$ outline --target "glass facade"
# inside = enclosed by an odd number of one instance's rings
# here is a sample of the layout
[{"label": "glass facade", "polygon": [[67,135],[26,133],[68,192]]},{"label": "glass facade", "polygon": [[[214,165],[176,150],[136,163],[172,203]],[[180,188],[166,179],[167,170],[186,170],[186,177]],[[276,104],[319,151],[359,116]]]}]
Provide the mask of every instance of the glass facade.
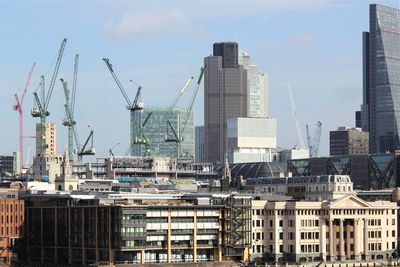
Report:
[{"label": "glass facade", "polygon": [[399,132],[400,118],[400,10],[380,5],[374,4],[370,6],[370,33],[369,35],[370,55],[370,145],[371,153],[378,153],[393,152],[400,148]]},{"label": "glass facade", "polygon": [[[166,142],[165,139],[166,135],[169,137],[173,137],[173,132],[171,128],[167,128],[167,120],[169,116],[172,127],[176,131],[178,128],[178,116],[180,121],[180,128],[182,128],[187,114],[187,110],[178,108],[173,110],[172,112],[165,108],[158,108],[152,107],[144,109],[142,117],[146,118],[148,113],[153,112],[144,128],[144,135],[149,141],[149,154],[152,156],[158,156],[177,157],[177,144],[174,142]],[[183,140],[180,146],[180,154],[179,158],[184,159],[190,159],[194,160],[194,110],[189,115],[183,134]]]}]

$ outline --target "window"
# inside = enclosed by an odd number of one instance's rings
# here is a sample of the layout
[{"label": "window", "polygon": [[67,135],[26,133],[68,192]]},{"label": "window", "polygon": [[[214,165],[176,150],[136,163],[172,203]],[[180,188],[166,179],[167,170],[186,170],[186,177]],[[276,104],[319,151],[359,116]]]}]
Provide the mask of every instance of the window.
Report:
[{"label": "window", "polygon": [[283,227],[283,220],[279,220],[279,227]]},{"label": "window", "polygon": [[282,253],[283,253],[283,245],[280,245],[279,248],[279,252]]},{"label": "window", "polygon": [[272,232],[268,233],[270,234],[270,240],[273,240],[273,233]]},{"label": "window", "polygon": [[393,230],[392,231],[392,237],[395,237],[396,235],[395,231],[396,232],[397,231]]}]

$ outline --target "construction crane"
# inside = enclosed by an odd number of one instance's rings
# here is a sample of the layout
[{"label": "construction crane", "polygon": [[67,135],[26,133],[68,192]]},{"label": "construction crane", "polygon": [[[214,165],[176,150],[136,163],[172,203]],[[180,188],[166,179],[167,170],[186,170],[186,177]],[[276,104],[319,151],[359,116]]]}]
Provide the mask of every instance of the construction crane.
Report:
[{"label": "construction crane", "polygon": [[297,132],[298,137],[300,144],[300,149],[305,149],[305,146],[303,137],[300,126],[298,115],[296,109],[292,91],[290,84],[289,82],[288,85],[288,90],[291,103],[292,110]]},{"label": "construction crane", "polygon": [[24,163],[24,144],[23,137],[24,139],[23,122],[23,102],[27,92],[31,79],[36,63],[34,63],[28,75],[23,92],[22,93],[21,98],[18,97],[17,93],[14,94],[16,102],[17,103],[13,106],[14,110],[19,112],[19,145],[20,155],[21,161],[20,159],[21,168],[21,172],[24,166],[23,161]]},{"label": "construction crane", "polygon": [[[179,160],[181,156],[182,151],[181,150],[181,144],[184,140],[184,134],[190,115],[192,111],[193,105],[197,95],[200,85],[204,73],[204,69],[205,68],[201,67],[199,77],[197,81],[197,85],[192,94],[191,100],[188,107],[186,111],[185,117],[182,124],[181,122],[179,113],[178,112],[177,117],[176,130],[172,124],[171,119],[174,110],[177,103],[185,91],[193,77],[189,78],[182,89],[179,92],[177,96],[172,103],[169,109],[170,113],[166,122],[167,124],[167,133],[165,137],[166,142],[176,142],[177,159]],[[173,134],[171,137],[169,134],[169,128]]]},{"label": "construction crane", "polygon": [[65,116],[62,123],[64,126],[68,127],[68,155],[71,160],[73,157],[73,149],[74,129],[74,125],[76,125],[76,121],[74,119],[74,111],[76,91],[77,81],[77,77],[79,61],[79,56],[80,55],[76,54],[75,58],[73,78],[72,92],[70,94],[68,89],[67,84],[63,79],[60,79],[62,83],[64,91],[66,102],[65,106],[66,104],[65,110],[66,108]]},{"label": "construction crane", "polygon": [[46,117],[50,115],[48,108],[51,97],[61,62],[66,44],[67,40],[68,39],[64,38],[61,43],[58,53],[57,60],[55,66],[49,86],[46,95],[45,88],[45,83],[44,76],[41,76],[41,81],[40,85],[42,94],[41,101],[38,96],[37,92],[33,92],[34,96],[36,105],[31,111],[31,116],[40,118],[41,138],[41,146],[40,155],[42,156],[45,152],[47,147],[46,140]]},{"label": "construction crane", "polygon": [[[90,133],[83,146],[80,145],[79,138],[75,127],[76,123],[73,116],[74,105],[76,92],[76,80],[77,76],[76,74],[79,57],[78,54],[75,60],[74,82],[73,89],[71,96],[71,101],[70,99],[68,86],[67,82],[60,78],[63,86],[66,103],[64,106],[66,116],[63,120],[63,125],[68,127],[68,150],[68,154],[72,157],[73,143],[72,138],[75,139],[76,149],[76,153],[78,157],[78,162],[82,164],[82,157],[85,155],[95,155],[95,149],[93,146],[93,130],[90,131]],[[90,141],[91,143],[90,147],[87,150],[87,146]]]},{"label": "construction crane", "polygon": [[[130,111],[130,141],[129,150],[132,155],[141,155],[142,151],[142,145],[149,147],[148,146],[149,140],[143,136],[143,131],[144,123],[142,123],[142,114],[144,107],[144,102],[139,101],[142,87],[135,83],[138,87],[138,89],[133,102],[131,102],[126,92],[118,78],[108,58],[103,58],[103,60],[106,64],[119,89],[125,100],[127,104],[126,109]],[[146,122],[151,115],[150,112],[148,116],[145,120]],[[132,147],[135,149],[132,152]]]},{"label": "construction crane", "polygon": [[322,123],[319,121],[316,123],[316,127],[315,129],[313,138],[311,138],[308,125],[306,125],[306,129],[308,145],[309,153],[310,158],[319,156],[318,155],[319,146],[320,140]]}]

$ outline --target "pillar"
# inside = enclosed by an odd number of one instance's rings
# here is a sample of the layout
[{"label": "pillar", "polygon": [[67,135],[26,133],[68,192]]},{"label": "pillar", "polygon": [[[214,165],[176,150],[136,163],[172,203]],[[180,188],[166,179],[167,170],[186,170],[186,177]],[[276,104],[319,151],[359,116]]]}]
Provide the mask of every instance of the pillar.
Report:
[{"label": "pillar", "polygon": [[171,263],[171,209],[168,209],[168,224],[167,241],[167,262],[170,263]]},{"label": "pillar", "polygon": [[219,223],[218,240],[218,261],[221,262],[222,260],[222,209],[219,209]]},{"label": "pillar", "polygon": [[320,247],[321,259],[322,261],[326,261],[326,220],[322,219],[319,220],[320,226]]},{"label": "pillar", "polygon": [[99,234],[98,231],[99,226],[98,217],[98,207],[95,207],[95,250],[96,256],[95,254],[96,259],[96,263],[97,265],[100,260],[99,245],[98,234]]},{"label": "pillar", "polygon": [[145,264],[145,250],[141,250],[141,264]]},{"label": "pillar", "polygon": [[86,258],[85,241],[85,208],[83,207],[81,207],[81,230],[82,240],[81,244],[82,248],[82,264],[85,265],[86,265]]},{"label": "pillar", "polygon": [[194,212],[194,222],[193,239],[193,262],[197,262],[197,210],[195,207]]},{"label": "pillar", "polygon": [[364,225],[364,249],[363,253],[365,256],[365,260],[369,260],[368,242],[368,219],[363,219]]},{"label": "pillar", "polygon": [[[350,248],[351,240],[350,236],[351,228],[351,224],[349,222],[351,221],[347,221],[346,228],[346,244],[347,246],[345,258],[348,259],[352,258],[351,257],[351,252]],[[354,230],[354,227],[353,228]]]},{"label": "pillar", "polygon": [[354,237],[353,241],[354,243],[354,250],[355,260],[361,260],[359,248],[359,239],[360,241],[359,234],[359,219],[354,219],[354,229],[353,227]]},{"label": "pillar", "polygon": [[339,231],[339,236],[340,248],[339,257],[340,255],[340,260],[344,260],[345,259],[344,242],[344,229],[343,222],[344,224],[344,219],[340,219],[339,222],[340,222]]},{"label": "pillar", "polygon": [[329,247],[330,261],[334,261],[335,260],[334,249],[334,236],[335,232],[333,226],[333,219],[329,219],[329,239],[330,237],[329,243]]},{"label": "pillar", "polygon": [[58,222],[58,209],[56,206],[54,209],[55,213],[54,211],[55,216],[54,221],[54,226],[55,230],[54,235],[54,258],[56,264],[58,261],[58,228],[57,230]]}]

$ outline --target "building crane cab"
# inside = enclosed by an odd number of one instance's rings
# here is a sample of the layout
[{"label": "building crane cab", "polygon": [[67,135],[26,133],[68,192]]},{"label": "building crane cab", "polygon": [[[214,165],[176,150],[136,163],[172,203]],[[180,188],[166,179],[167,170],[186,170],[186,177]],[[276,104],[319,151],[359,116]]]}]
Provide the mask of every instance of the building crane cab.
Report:
[{"label": "building crane cab", "polygon": [[[167,130],[165,138],[165,142],[176,142],[177,158],[179,160],[182,153],[181,148],[181,144],[184,140],[184,133],[191,113],[193,108],[194,102],[196,98],[200,85],[204,73],[204,69],[205,68],[201,67],[199,77],[195,88],[192,94],[190,102],[188,107],[186,110],[185,116],[182,123],[179,112],[177,115],[177,119],[176,128],[172,125],[171,120],[172,115],[177,103],[184,93],[189,85],[193,77],[189,78],[174,100],[169,108],[170,113],[166,122],[167,126]],[[173,135],[169,135],[169,128]]]},{"label": "building crane cab", "polygon": [[61,43],[58,53],[57,59],[49,86],[46,95],[45,88],[45,81],[44,76],[41,76],[41,81],[40,85],[41,91],[41,100],[36,91],[34,92],[35,106],[31,111],[31,116],[40,118],[41,136],[41,149],[40,154],[43,155],[47,147],[46,140],[46,117],[50,115],[48,108],[54,87],[65,48],[67,41],[65,37]]},{"label": "building crane cab", "polygon": [[140,100],[142,87],[131,79],[130,82],[134,83],[138,88],[133,102],[132,103],[116,74],[113,67],[108,58],[102,58],[108,68],[112,76],[125,100],[127,104],[126,109],[130,111],[130,134],[131,136],[129,148],[129,152],[131,152],[133,147],[137,145],[141,154],[141,145],[148,146],[149,140],[145,138],[143,133],[144,123],[142,123],[142,112],[144,108],[144,103]]}]

